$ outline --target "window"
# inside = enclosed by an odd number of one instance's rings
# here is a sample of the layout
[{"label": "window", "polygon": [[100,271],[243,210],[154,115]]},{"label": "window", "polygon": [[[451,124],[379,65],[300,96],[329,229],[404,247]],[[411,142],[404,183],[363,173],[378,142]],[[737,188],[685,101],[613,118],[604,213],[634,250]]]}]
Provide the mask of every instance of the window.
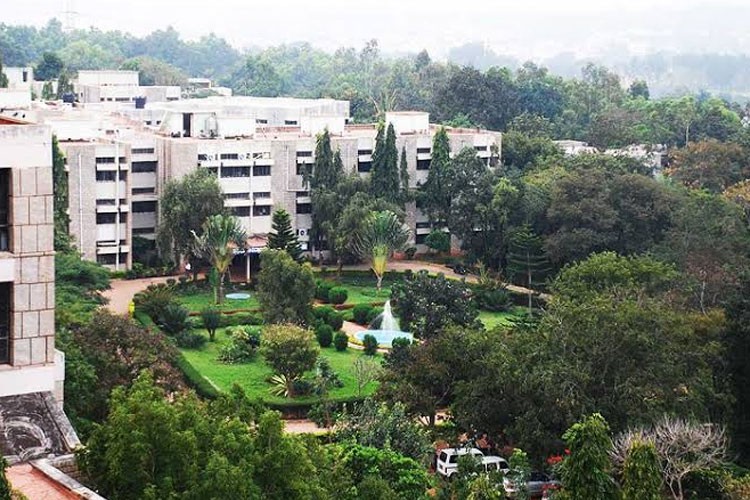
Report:
[{"label": "window", "polygon": [[419,160],[418,158],[416,169],[419,170],[429,170],[431,162],[431,160]]},{"label": "window", "polygon": [[232,178],[237,177],[250,177],[250,167],[244,166],[237,166],[227,167],[221,166],[221,177],[225,178],[230,177]]},{"label": "window", "polygon": [[116,171],[96,171],[96,178],[97,182],[114,182],[116,177]]},{"label": "window", "polygon": [[311,214],[312,211],[310,203],[297,203],[296,206],[296,213],[299,214]]},{"label": "window", "polygon": [[10,177],[10,169],[2,169],[0,172],[0,251],[6,252],[10,250],[10,236],[11,232],[10,221],[10,194],[11,190]]},{"label": "window", "polygon": [[96,157],[95,161],[99,164],[110,164],[108,163],[114,164],[115,162],[115,158],[113,157]]},{"label": "window", "polygon": [[312,156],[312,151],[297,151],[296,156],[299,158],[311,158]]},{"label": "window", "polygon": [[311,175],[312,171],[312,165],[306,164],[297,164],[296,167],[296,175]]},{"label": "window", "polygon": [[240,217],[248,217],[250,214],[250,209],[249,205],[244,207],[235,207],[231,208],[231,212],[233,216]]},{"label": "window", "polygon": [[155,233],[155,228],[151,227],[148,227],[144,228],[133,228],[132,230],[132,234],[134,235],[138,235],[151,234]]},{"label": "window", "polygon": [[479,152],[486,152],[487,150],[487,146],[475,146],[475,150]]},{"label": "window", "polygon": [[127,177],[128,173],[127,171],[122,171],[122,169],[119,173],[119,180],[122,181],[127,181]]},{"label": "window", "polygon": [[198,161],[206,161],[208,159],[208,155],[206,154],[198,154]]},{"label": "window", "polygon": [[266,119],[256,119],[256,124],[267,124],[268,122],[268,120]]},{"label": "window", "polygon": [[0,364],[10,364],[10,351],[11,343],[10,339],[11,321],[11,283],[0,283]]},{"label": "window", "polygon": [[286,126],[295,126],[298,124],[297,120],[285,120],[284,122]]},{"label": "window", "polygon": [[267,199],[271,197],[271,193],[269,192],[254,192],[253,195],[253,199]]},{"label": "window", "polygon": [[371,171],[372,166],[372,162],[370,161],[366,161],[364,162],[358,162],[358,172],[362,173],[366,173]]},{"label": "window", "polygon": [[308,197],[309,195],[309,191],[297,191],[296,193],[296,197]]},{"label": "window", "polygon": [[132,193],[133,195],[144,194],[154,194],[155,192],[155,188],[151,187],[141,187],[139,188],[132,188]]},{"label": "window", "polygon": [[358,155],[362,156],[363,155],[370,155],[372,154],[372,150],[370,149],[360,149],[362,150],[358,150]]},{"label": "window", "polygon": [[135,202],[135,200],[132,204],[132,213],[139,213],[156,212],[157,208],[157,201],[141,201]]},{"label": "window", "polygon": [[266,206],[254,206],[253,209],[253,216],[269,216],[271,213],[271,209],[272,207],[268,205],[264,205]]},{"label": "window", "polygon": [[425,244],[426,239],[428,235],[429,234],[417,234],[415,240],[416,244]]},{"label": "window", "polygon": [[96,201],[96,205],[99,206],[115,206],[116,204],[116,200],[114,199],[97,199]]},{"label": "window", "polygon": [[236,153],[223,153],[220,155],[220,159],[225,160],[235,160],[239,159],[239,155]]},{"label": "window", "polygon": [[271,174],[271,167],[269,166],[254,166],[253,169],[253,176],[257,177],[258,176],[270,176]]},{"label": "window", "polygon": [[430,228],[430,223],[428,222],[417,222],[416,225],[416,229],[423,229]]},{"label": "window", "polygon": [[132,154],[152,154],[156,151],[155,150],[154,148],[133,148],[131,151]]},{"label": "window", "polygon": [[224,195],[224,199],[249,199],[250,193],[248,192],[244,192],[242,193],[225,193]]},{"label": "window", "polygon": [[138,162],[133,162],[131,167],[133,173],[147,173],[152,172],[150,173],[156,172],[157,168],[157,161],[140,161]]},{"label": "window", "polygon": [[430,154],[431,150],[430,146],[425,148],[417,148],[417,154]]},{"label": "window", "polygon": [[97,263],[103,265],[115,265],[116,259],[116,255],[114,254],[101,254],[97,255]]},{"label": "window", "polygon": [[96,224],[114,224],[116,219],[116,213],[96,213]]}]

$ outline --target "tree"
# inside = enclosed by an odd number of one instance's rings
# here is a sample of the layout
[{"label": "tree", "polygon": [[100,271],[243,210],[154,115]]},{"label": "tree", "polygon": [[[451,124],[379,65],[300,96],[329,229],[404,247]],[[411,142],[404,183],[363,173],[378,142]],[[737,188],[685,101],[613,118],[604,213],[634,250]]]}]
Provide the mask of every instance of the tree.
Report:
[{"label": "tree", "polygon": [[567,430],[563,437],[567,444],[570,454],[562,463],[561,472],[564,498],[575,499],[596,499],[601,500],[617,498],[617,486],[611,474],[611,463],[609,455],[613,445],[609,433],[609,427],[605,419],[599,414],[594,414],[577,423]]},{"label": "tree", "polygon": [[0,88],[7,88],[8,86],[8,79],[6,74],[4,73],[3,68],[3,58],[1,52],[0,54]]},{"label": "tree", "polygon": [[313,273],[308,264],[303,265],[296,262],[284,251],[276,250],[264,250],[261,254],[261,269],[258,276],[257,289],[257,296],[262,308],[265,321],[269,323],[294,323],[305,324],[309,320],[315,287]]},{"label": "tree", "polygon": [[650,94],[647,82],[643,80],[636,80],[631,83],[628,92],[631,98],[642,98],[648,101]]},{"label": "tree", "polygon": [[357,385],[357,393],[358,397],[361,397],[363,391],[367,386],[369,384],[377,379],[380,371],[380,365],[373,360],[362,357],[358,357],[353,364],[353,370]]},{"label": "tree", "polygon": [[436,229],[433,229],[427,236],[425,239],[425,245],[438,254],[450,252],[451,246],[451,239],[450,234],[444,231]]},{"label": "tree", "polygon": [[179,264],[181,256],[195,257],[195,245],[196,239],[192,232],[197,233],[202,230],[203,223],[211,216],[224,213],[224,200],[217,178],[206,169],[199,168],[180,179],[168,181],[160,200],[160,209],[159,224],[157,230],[157,239],[160,252],[163,256],[170,258],[173,264]]},{"label": "tree", "polygon": [[527,224],[513,231],[509,241],[509,250],[507,258],[507,271],[510,276],[521,277],[520,281],[528,290],[528,307],[531,314],[532,306],[533,290],[543,282],[542,278],[549,272],[550,266],[544,252],[542,239],[533,233],[531,227]]},{"label": "tree", "polygon": [[339,152],[333,153],[331,146],[330,134],[327,129],[317,136],[314,162],[312,172],[306,170],[303,177],[304,184],[309,187],[312,207],[312,223],[310,233],[311,240],[316,248],[320,250],[327,244],[329,248],[333,246],[333,237],[336,219],[342,209],[340,200],[335,190],[343,176],[343,166]]},{"label": "tree", "polygon": [[269,366],[277,373],[284,376],[287,384],[287,392],[292,398],[294,395],[294,381],[307,371],[312,369],[315,365],[319,352],[315,342],[314,335],[311,331],[298,326],[288,324],[286,325],[272,325],[265,328],[261,340],[261,352]]},{"label": "tree", "polygon": [[362,258],[370,261],[371,267],[377,278],[377,288],[379,293],[382,287],[382,280],[387,268],[387,264],[394,251],[401,251],[406,245],[410,236],[409,229],[401,222],[396,214],[390,211],[370,212],[358,238],[357,245],[357,252]]},{"label": "tree", "polygon": [[68,213],[69,202],[68,177],[66,170],[65,160],[64,155],[60,149],[56,136],[53,136],[52,147],[52,160],[53,166],[52,173],[53,177],[54,237],[54,248],[58,251],[69,251],[71,248],[70,242],[69,225],[70,220]]},{"label": "tree", "polygon": [[[375,149],[372,156],[372,168],[370,174],[370,185],[372,195],[376,198],[381,198],[393,203],[398,203],[400,200],[398,161],[398,151],[396,147],[396,140],[395,131],[392,123],[389,123],[385,135],[379,129],[376,139]],[[381,123],[379,127],[384,127]]]},{"label": "tree", "polygon": [[222,320],[221,312],[215,307],[208,306],[201,311],[201,319],[204,327],[207,331],[209,335],[209,339],[212,343],[215,339],[216,330],[221,326],[221,318]]},{"label": "tree", "polygon": [[57,99],[62,99],[66,94],[70,94],[74,92],[73,84],[70,80],[70,77],[67,71],[63,71],[59,76],[57,82]]},{"label": "tree", "polygon": [[727,359],[727,370],[730,375],[731,387],[734,399],[731,423],[733,449],[739,454],[740,462],[744,464],[750,463],[750,393],[746,390],[750,381],[750,366],[746,361],[750,356],[750,275],[746,272],[741,275],[738,286],[732,291],[726,302],[725,307],[727,318],[727,329],[723,340],[726,347]]},{"label": "tree", "polygon": [[54,100],[56,96],[53,87],[52,81],[46,81],[43,85],[41,95],[41,99],[46,101],[47,100]]},{"label": "tree", "polygon": [[422,208],[436,227],[446,227],[448,219],[451,201],[450,196],[450,188],[453,172],[450,157],[450,145],[446,129],[441,127],[433,138],[430,166],[427,181],[422,187],[419,194]]},{"label": "tree", "polygon": [[282,209],[274,211],[272,218],[272,231],[268,236],[268,248],[273,249],[284,250],[296,261],[300,261],[302,252],[298,237],[294,232],[291,225],[291,218],[288,212]]},{"label": "tree", "polygon": [[56,53],[50,52],[43,53],[40,61],[34,69],[34,78],[38,81],[48,81],[58,79],[64,68],[64,64],[61,58]]},{"label": "tree", "polygon": [[[376,496],[371,498],[391,498],[412,499],[422,497],[430,484],[425,468],[420,462],[391,450],[353,444],[339,445],[339,460],[343,470],[349,470],[352,476],[352,481],[356,488],[354,498],[368,498],[360,495],[366,494],[373,478],[385,481],[395,495]],[[379,492],[383,494],[381,486]]]},{"label": "tree", "polygon": [[210,262],[219,276],[218,285],[214,291],[216,303],[222,304],[224,300],[224,287],[225,276],[234,258],[236,249],[244,249],[245,245],[246,234],[239,221],[236,217],[219,214],[210,216],[202,225],[202,231],[200,236],[193,232],[196,243],[197,253]]},{"label": "tree", "polygon": [[715,140],[688,143],[684,148],[678,150],[674,155],[672,163],[667,172],[669,176],[689,187],[699,189],[705,189],[714,193],[719,193],[750,176],[750,158],[746,152],[740,145],[733,143],[722,143]]},{"label": "tree", "polygon": [[412,195],[410,187],[410,178],[408,170],[408,165],[405,145],[401,151],[399,167],[400,196],[400,199],[402,206],[412,200]]},{"label": "tree", "polygon": [[391,298],[402,330],[412,332],[416,337],[426,339],[438,335],[447,325],[452,324],[463,326],[471,326],[477,323],[477,313],[471,302],[471,292],[465,283],[448,279],[442,274],[432,277],[425,271],[421,271],[392,286]]},{"label": "tree", "polygon": [[0,500],[12,500],[12,493],[10,484],[6,476],[5,472],[8,464],[4,457],[0,456]]},{"label": "tree", "polygon": [[623,466],[622,474],[623,478],[622,496],[623,500],[659,500],[663,498],[662,493],[663,485],[660,460],[653,442],[634,440],[630,444]]},{"label": "tree", "polygon": [[147,56],[139,56],[124,61],[120,66],[121,70],[138,71],[139,85],[143,86],[164,85],[186,87],[188,80],[187,76],[178,68],[166,62]]}]

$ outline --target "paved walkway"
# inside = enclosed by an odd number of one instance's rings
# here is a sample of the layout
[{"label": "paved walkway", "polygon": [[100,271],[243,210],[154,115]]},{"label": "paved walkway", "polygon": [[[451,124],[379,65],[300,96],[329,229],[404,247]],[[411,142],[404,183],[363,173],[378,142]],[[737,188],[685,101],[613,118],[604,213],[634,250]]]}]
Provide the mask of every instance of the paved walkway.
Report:
[{"label": "paved walkway", "polygon": [[13,488],[23,494],[30,500],[71,500],[80,499],[79,496],[59,485],[28,463],[22,463],[8,468],[6,472],[7,477]]},{"label": "paved walkway", "polygon": [[146,288],[151,284],[161,283],[165,283],[167,279],[172,278],[177,279],[177,275],[168,277],[163,277],[147,278],[131,280],[112,280],[110,289],[105,291],[102,295],[109,300],[107,307],[111,312],[118,314],[127,314],[129,304],[135,294]]}]

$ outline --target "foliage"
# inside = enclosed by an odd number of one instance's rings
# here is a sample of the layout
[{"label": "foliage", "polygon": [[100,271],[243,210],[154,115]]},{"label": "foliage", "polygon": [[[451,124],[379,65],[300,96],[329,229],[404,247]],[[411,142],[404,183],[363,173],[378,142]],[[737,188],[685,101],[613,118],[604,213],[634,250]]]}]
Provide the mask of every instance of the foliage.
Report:
[{"label": "foliage", "polygon": [[175,303],[170,303],[158,313],[158,321],[159,327],[169,335],[175,336],[185,331],[190,329],[189,314],[188,310],[180,305]]},{"label": "foliage", "polygon": [[5,473],[8,464],[4,457],[0,456],[0,500],[11,500],[12,496],[11,487]]},{"label": "foliage", "polygon": [[491,311],[508,311],[512,305],[512,300],[506,287],[499,280],[492,276],[484,265],[480,265],[479,268],[480,275],[477,283],[473,288],[474,295],[473,298],[479,309]]},{"label": "foliage", "polygon": [[424,427],[410,418],[403,404],[397,403],[391,406],[384,403],[380,403],[368,398],[350,412],[344,412],[337,423],[336,432],[342,442],[350,441],[362,446],[368,446],[381,449],[389,449],[421,462],[431,451],[428,435]]},{"label": "foliage", "polygon": [[261,270],[257,278],[257,290],[256,294],[262,308],[265,321],[269,323],[282,323],[286,322],[304,324],[309,321],[312,301],[315,288],[313,274],[310,266],[296,263],[286,252],[277,250],[264,250],[261,255]]},{"label": "foliage", "polygon": [[394,252],[402,250],[406,245],[410,236],[409,229],[402,223],[394,212],[388,211],[370,212],[362,231],[358,236],[357,247],[358,253],[361,257],[370,261],[371,267],[377,278],[377,287],[380,292],[383,277],[387,269],[388,260]]},{"label": "foliage", "polygon": [[340,331],[335,333],[334,338],[334,346],[337,351],[345,351],[348,346],[348,336],[343,332]]},{"label": "foliage", "polygon": [[381,370],[380,364],[373,359],[369,359],[364,357],[358,357],[353,363],[353,370],[357,385],[357,395],[361,397],[365,388],[377,379]]},{"label": "foliage", "polygon": [[516,485],[515,499],[523,500],[528,498],[528,492],[526,484],[526,481],[531,472],[531,467],[527,453],[517,447],[508,459],[510,470],[506,476]]},{"label": "foliage", "polygon": [[330,289],[328,294],[329,300],[332,304],[342,304],[347,301],[348,296],[348,292],[346,288],[342,287],[334,287]]},{"label": "foliage", "polygon": [[272,231],[268,236],[268,248],[273,249],[284,250],[296,261],[300,261],[302,254],[302,250],[297,236],[292,229],[291,220],[289,213],[282,209],[274,211],[272,218]]},{"label": "foliage", "polygon": [[104,267],[92,262],[82,260],[80,254],[75,253],[57,252],[55,256],[55,321],[58,328],[68,327],[86,322],[98,307],[105,303],[105,299],[99,293],[110,287],[110,278],[109,271]]},{"label": "foliage", "polygon": [[230,343],[222,348],[217,359],[222,363],[233,364],[246,363],[253,360],[261,343],[261,336],[257,327],[247,326],[235,326],[226,329],[226,333],[230,338]]},{"label": "foliage", "polygon": [[567,430],[563,437],[571,454],[562,462],[560,470],[563,487],[563,498],[576,499],[580,498],[613,499],[618,498],[617,486],[611,475],[611,464],[609,454],[612,448],[612,443],[609,433],[609,427],[605,419],[599,414],[594,414],[577,423]]},{"label": "foliage", "polygon": [[54,231],[54,247],[56,251],[71,252],[71,244],[69,232],[69,224],[70,220],[68,213],[69,184],[67,175],[64,155],[60,149],[56,136],[53,136],[52,145],[52,169],[53,183]]},{"label": "foliage", "polygon": [[313,314],[316,319],[320,320],[331,327],[333,331],[337,331],[341,329],[343,325],[343,317],[341,313],[329,306],[324,306],[320,307],[313,308]]},{"label": "foliage", "polygon": [[183,330],[175,335],[175,339],[177,346],[181,348],[196,349],[202,347],[206,342],[206,337],[199,333],[188,330]]},{"label": "foliage", "polygon": [[631,441],[623,467],[623,481],[622,494],[623,500],[661,500],[662,496],[663,482],[662,483],[660,460],[653,442]]},{"label": "foliage", "polygon": [[196,239],[192,232],[199,234],[202,230],[202,226],[208,218],[224,212],[224,200],[217,178],[206,169],[197,169],[178,180],[172,180],[167,183],[160,199],[160,210],[159,225],[157,229],[157,240],[160,252],[166,258],[170,258],[175,265],[180,263],[180,256],[194,257]]},{"label": "foliage", "polygon": [[413,333],[416,337],[425,339],[438,335],[448,324],[452,324],[467,326],[476,324],[477,313],[471,302],[471,294],[468,286],[464,283],[448,279],[442,274],[432,278],[427,272],[422,271],[412,275],[401,282],[393,285],[391,298],[396,314],[399,318],[401,329]]},{"label": "foliage", "polygon": [[352,310],[352,314],[354,322],[360,325],[367,325],[369,322],[372,315],[374,308],[369,304],[356,304]]},{"label": "foliage", "polygon": [[188,82],[187,76],[178,68],[166,62],[147,56],[137,56],[123,61],[119,68],[123,70],[138,71],[139,85],[144,86],[175,86],[186,87]]},{"label": "foliage", "polygon": [[531,312],[532,304],[533,290],[538,288],[543,282],[550,270],[549,262],[544,251],[542,239],[534,233],[530,225],[525,224],[514,231],[510,236],[506,270],[509,276],[513,277],[516,283],[520,283],[528,289],[528,307]]},{"label": "foliage", "polygon": [[322,302],[329,303],[329,292],[334,286],[333,284],[327,281],[323,280],[316,280],[315,292],[314,297]]},{"label": "foliage", "polygon": [[377,353],[378,343],[377,339],[371,334],[366,334],[363,339],[364,352],[366,355],[373,356]]},{"label": "foliage", "polygon": [[211,263],[218,276],[217,285],[215,288],[217,305],[224,302],[224,285],[225,277],[234,257],[234,249],[245,249],[246,234],[240,222],[235,216],[221,215],[210,215],[201,226],[202,231],[200,236],[193,232],[195,239],[195,250],[198,255]]},{"label": "foliage", "polygon": [[392,123],[388,124],[387,128],[381,123],[376,137],[375,148],[372,155],[372,167],[370,173],[370,186],[373,197],[383,199],[393,203],[399,203],[401,199],[400,183],[398,165],[398,151],[396,145],[396,137],[394,128]]},{"label": "foliage", "polygon": [[333,341],[333,330],[330,325],[324,323],[319,325],[315,329],[315,335],[318,342],[321,348],[326,348],[330,346]]},{"label": "foliage", "polygon": [[265,328],[261,340],[261,352],[269,366],[277,373],[286,377],[287,381],[287,388],[290,396],[294,397],[293,381],[299,377],[305,372],[313,368],[319,352],[318,348],[313,345],[314,336],[312,332],[297,326],[288,325],[272,325]]},{"label": "foliage", "polygon": [[750,356],[750,274],[744,272],[740,277],[739,284],[730,294],[726,304],[727,326],[723,341],[726,348],[726,355],[727,371],[731,374],[730,383],[734,401],[731,422],[733,448],[738,454],[741,463],[746,464],[750,463],[750,395],[746,389],[750,381],[750,367],[747,362]]},{"label": "foliage", "polygon": [[715,193],[721,193],[732,185],[744,180],[750,175],[750,159],[746,150],[736,143],[725,143],[714,140],[692,142],[674,153],[670,167],[666,173],[678,182],[695,189],[703,189]]},{"label": "foliage", "polygon": [[212,343],[215,339],[216,330],[220,327],[222,318],[219,310],[212,306],[208,306],[201,310],[201,319],[203,327],[206,329],[209,335],[209,339]]},{"label": "foliage", "polygon": [[174,291],[171,287],[165,284],[151,284],[144,290],[136,294],[133,299],[137,308],[143,311],[153,319],[158,320],[160,313],[175,301]]},{"label": "foliage", "polygon": [[425,239],[425,245],[436,253],[448,253],[450,250],[450,234],[441,230],[434,229],[429,233]]},{"label": "foliage", "polygon": [[439,228],[447,225],[450,196],[449,186],[453,173],[450,158],[450,145],[446,129],[441,127],[433,137],[430,166],[427,181],[419,192],[422,209],[428,216],[433,225]]}]

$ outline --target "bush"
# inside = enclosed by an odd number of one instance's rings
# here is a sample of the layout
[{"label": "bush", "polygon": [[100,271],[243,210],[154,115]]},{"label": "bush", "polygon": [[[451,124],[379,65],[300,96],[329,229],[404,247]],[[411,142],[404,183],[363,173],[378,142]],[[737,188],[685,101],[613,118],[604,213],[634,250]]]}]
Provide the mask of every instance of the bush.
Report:
[{"label": "bush", "polygon": [[333,286],[332,284],[323,280],[318,280],[316,283],[316,288],[314,296],[317,300],[327,303],[329,302],[329,293]]},{"label": "bush", "polygon": [[352,313],[354,322],[361,325],[368,325],[371,320],[370,319],[374,309],[371,305],[367,304],[358,304],[353,308]]},{"label": "bush", "polygon": [[136,294],[133,299],[136,306],[150,316],[155,322],[163,310],[168,306],[174,302],[174,295],[171,288],[163,284],[150,285],[144,290]]},{"label": "bush", "polygon": [[505,287],[493,287],[491,288],[478,288],[475,293],[475,298],[476,304],[479,309],[496,312],[507,311],[512,307],[513,303],[511,295]]},{"label": "bush", "polygon": [[316,318],[327,324],[335,331],[340,330],[343,325],[343,315],[329,306],[325,306],[321,307],[313,308],[313,313]]},{"label": "bush", "polygon": [[409,338],[403,337],[397,337],[392,340],[392,349],[398,349],[405,348],[411,345],[411,340]]},{"label": "bush", "polygon": [[333,330],[330,325],[324,323],[317,326],[315,330],[316,337],[319,344],[322,348],[326,348],[330,346],[333,340]]},{"label": "bush", "polygon": [[307,418],[315,423],[317,427],[322,428],[329,427],[335,424],[337,420],[337,415],[335,411],[336,404],[329,402],[312,405],[308,411]]},{"label": "bush", "polygon": [[211,306],[207,306],[201,312],[202,325],[208,332],[210,341],[214,342],[216,329],[220,327],[222,320],[220,311],[216,308]]},{"label": "bush", "polygon": [[438,230],[432,230],[425,239],[425,243],[429,248],[438,253],[446,253],[450,251],[450,236],[448,233]]},{"label": "bush", "polygon": [[334,339],[334,346],[337,351],[342,352],[346,350],[348,346],[348,336],[343,332],[340,331],[335,334]]},{"label": "bush", "polygon": [[380,308],[373,307],[370,313],[367,318],[367,322],[364,324],[368,325],[372,323],[375,319],[383,313],[383,310]]},{"label": "bush", "polygon": [[199,348],[205,344],[207,339],[202,335],[198,333],[187,330],[185,330],[176,335],[175,339],[178,347],[191,349],[195,349]]},{"label": "bush", "polygon": [[167,333],[167,334],[175,336],[187,330],[190,328],[189,311],[180,305],[175,303],[171,303],[160,312],[158,323],[159,327]]},{"label": "bush", "polygon": [[258,328],[245,326],[236,326],[227,328],[226,332],[231,338],[230,343],[222,348],[218,357],[219,361],[227,364],[244,363],[252,361],[256,354],[260,343],[260,336]]},{"label": "bush", "polygon": [[407,260],[413,260],[418,249],[414,246],[410,246],[412,247],[408,247],[405,251],[405,255]]},{"label": "bush", "polygon": [[263,321],[261,317],[255,314],[249,313],[236,313],[232,314],[222,314],[221,327],[242,326],[246,325],[257,326],[262,325]]},{"label": "bush", "polygon": [[301,396],[310,395],[314,389],[314,385],[311,381],[299,378],[293,381],[292,384],[295,396]]},{"label": "bush", "polygon": [[334,304],[342,304],[347,301],[348,296],[348,292],[346,288],[342,287],[334,287],[329,290],[328,297],[330,302]]},{"label": "bush", "polygon": [[368,334],[363,337],[364,353],[367,355],[372,356],[377,353],[378,343],[376,338],[372,334]]}]

